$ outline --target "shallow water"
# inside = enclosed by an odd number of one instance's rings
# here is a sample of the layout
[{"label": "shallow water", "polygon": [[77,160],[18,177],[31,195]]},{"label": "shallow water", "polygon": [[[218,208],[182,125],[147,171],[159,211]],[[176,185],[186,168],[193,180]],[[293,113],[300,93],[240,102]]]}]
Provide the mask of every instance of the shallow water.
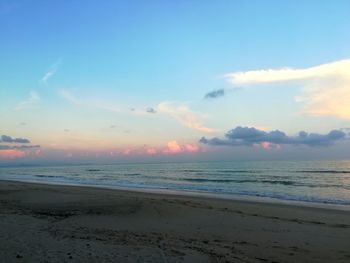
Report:
[{"label": "shallow water", "polygon": [[89,165],[71,166],[37,167],[7,167],[0,168],[0,179],[50,183],[130,188],[145,189],[155,189],[183,191],[197,191],[207,193],[256,197],[266,197],[281,200],[297,201],[317,203],[350,205],[350,161],[340,161],[270,162],[262,161],[256,162],[248,161],[245,162],[172,163],[150,164]]}]

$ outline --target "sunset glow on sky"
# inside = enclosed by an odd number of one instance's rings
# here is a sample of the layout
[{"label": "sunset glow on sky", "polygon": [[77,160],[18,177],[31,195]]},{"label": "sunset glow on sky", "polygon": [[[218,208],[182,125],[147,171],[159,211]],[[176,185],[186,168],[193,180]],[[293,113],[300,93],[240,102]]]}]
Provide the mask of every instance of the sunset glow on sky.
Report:
[{"label": "sunset glow on sky", "polygon": [[0,0],[0,121],[0,163],[93,162],[173,161],[259,159],[346,159],[350,157],[350,30],[349,1],[195,1],[46,1]]}]

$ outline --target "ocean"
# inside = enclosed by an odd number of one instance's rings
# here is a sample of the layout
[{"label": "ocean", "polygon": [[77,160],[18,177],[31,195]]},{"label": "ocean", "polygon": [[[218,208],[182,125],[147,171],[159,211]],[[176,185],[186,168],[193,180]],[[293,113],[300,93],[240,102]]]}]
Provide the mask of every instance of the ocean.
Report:
[{"label": "ocean", "polygon": [[350,205],[350,161],[297,161],[293,162],[281,161],[272,162],[264,161],[251,161],[241,162],[236,161],[232,162],[219,162],[177,163],[143,164],[90,165],[39,167],[0,167],[0,179],[7,180],[60,184],[92,186],[115,188],[135,189],[148,191],[177,192],[213,194],[219,197],[245,197],[288,201],[292,202],[297,201],[301,202],[336,205]]}]

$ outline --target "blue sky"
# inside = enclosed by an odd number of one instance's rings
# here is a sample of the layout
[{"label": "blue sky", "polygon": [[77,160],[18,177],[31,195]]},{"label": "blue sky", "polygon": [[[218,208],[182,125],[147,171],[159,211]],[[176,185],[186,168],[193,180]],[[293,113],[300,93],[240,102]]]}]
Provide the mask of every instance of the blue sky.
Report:
[{"label": "blue sky", "polygon": [[[223,138],[225,133],[238,126],[247,126],[266,131],[280,130],[293,137],[301,130],[324,135],[331,131],[350,127],[348,109],[342,101],[330,101],[331,96],[346,99],[350,92],[346,87],[349,82],[347,71],[350,54],[350,1],[115,1],[0,1],[0,101],[1,135],[28,138],[33,145],[40,145],[34,158],[33,148],[11,159],[3,158],[4,162],[28,158],[40,160],[48,156],[54,159],[70,158],[87,152],[91,155],[113,153],[113,159],[147,155],[147,150],[158,158],[167,158],[172,149],[174,154],[219,159],[221,151],[235,154],[247,150],[240,147],[212,147],[198,142],[200,138]],[[265,150],[292,158],[295,151],[309,152],[308,146],[286,145]],[[332,156],[347,157],[348,151],[339,149],[339,142],[334,142]],[[205,94],[214,90],[225,90],[225,95],[219,98],[204,99]],[[281,80],[278,76],[285,67],[295,70]],[[251,156],[266,155],[255,146],[249,150]],[[311,69],[312,75],[300,79],[301,69]],[[269,69],[278,77],[264,81]],[[239,73],[246,73],[243,80],[232,74]],[[23,149],[2,149],[2,156],[8,156],[3,152]],[[265,75],[256,77],[255,72],[260,70]],[[148,108],[153,108],[155,113],[147,113]],[[341,144],[347,143],[345,137]]]}]

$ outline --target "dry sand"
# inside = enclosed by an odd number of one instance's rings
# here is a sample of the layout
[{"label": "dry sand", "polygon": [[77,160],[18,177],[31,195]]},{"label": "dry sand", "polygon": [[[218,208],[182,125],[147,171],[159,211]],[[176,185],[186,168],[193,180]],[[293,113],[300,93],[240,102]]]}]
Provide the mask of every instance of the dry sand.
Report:
[{"label": "dry sand", "polygon": [[350,212],[333,210],[241,201],[234,201],[122,191],[83,187],[46,185],[0,181],[0,262],[202,262],[350,262]]}]

